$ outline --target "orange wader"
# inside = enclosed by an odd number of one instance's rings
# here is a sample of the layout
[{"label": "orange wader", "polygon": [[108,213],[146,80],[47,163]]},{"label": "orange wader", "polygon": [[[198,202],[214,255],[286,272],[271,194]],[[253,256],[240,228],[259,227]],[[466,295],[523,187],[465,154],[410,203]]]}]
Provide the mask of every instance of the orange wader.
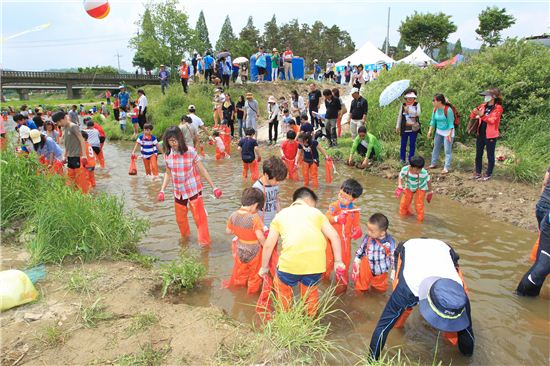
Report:
[{"label": "orange wader", "polygon": [[[211,243],[208,227],[208,221],[206,211],[205,211],[202,198],[200,193],[189,199],[180,200],[176,199],[175,204],[175,208],[176,220],[182,237],[186,237],[190,235],[190,231],[187,216],[188,210],[190,209],[198,231],[198,244],[205,247]],[[187,206],[189,203],[189,209]]]},{"label": "orange wader", "polygon": [[424,220],[424,199],[426,192],[423,190],[419,189],[415,192],[413,192],[407,188],[404,192],[400,202],[399,212],[401,216],[406,216],[411,214],[409,209],[414,195],[415,197],[415,201],[414,203],[418,222]]},{"label": "orange wader", "polygon": [[259,177],[259,173],[258,164],[257,160],[254,160],[254,161],[250,163],[245,163],[243,160],[243,167],[242,174],[243,178],[247,178],[248,172],[249,169],[251,173],[251,179],[252,181],[256,181]]},{"label": "orange wader", "polygon": [[98,164],[100,168],[105,168],[105,162],[104,158],[103,149],[104,143],[101,143],[100,146],[100,151],[98,155],[97,153],[97,158]]},{"label": "orange wader", "polygon": [[341,137],[342,128],[341,125],[342,116],[339,116],[337,119],[337,137]]},{"label": "orange wader", "polygon": [[90,185],[87,172],[84,167],[80,166],[79,168],[69,168],[67,172],[68,180],[67,185],[74,185],[80,189],[84,194],[88,193]]},{"label": "orange wader", "polygon": [[311,179],[313,188],[317,188],[318,186],[318,167],[317,163],[313,162],[309,163],[304,161],[302,161],[302,173],[304,181],[304,186],[308,188],[310,179]]},{"label": "orange wader", "polygon": [[[342,260],[346,267],[344,275],[345,282],[348,282],[348,277],[352,254],[351,249],[352,233],[354,229],[360,229],[360,216],[359,212],[354,212],[348,213],[344,224],[334,222],[334,217],[337,216],[345,210],[340,207],[339,200],[330,204],[329,211],[325,214],[331,224],[338,233],[340,238],[341,244]],[[325,279],[329,279],[331,275],[334,265],[334,259],[332,247],[330,241],[327,239],[326,256],[327,260],[326,271],[321,278]],[[339,283],[336,292],[340,292],[345,291],[346,287]]]},{"label": "orange wader", "polygon": [[287,178],[290,179],[297,181],[299,179],[298,177],[298,173],[296,165],[294,160],[286,159],[288,158],[283,157],[282,159],[284,163],[287,168],[288,173]]},{"label": "orange wader", "polygon": [[224,134],[221,136],[224,143],[225,148],[225,152],[229,155],[231,154],[231,139],[230,130],[229,126],[226,126],[222,128]]},{"label": "orange wader", "polygon": [[325,160],[325,166],[326,182],[327,184],[331,184],[333,179],[333,175],[332,175],[334,167],[333,162],[331,159],[327,159],[329,160]]},{"label": "orange wader", "polygon": [[[371,288],[376,291],[383,292],[387,291],[388,287],[388,272],[378,275],[373,275],[369,260],[368,259],[368,255],[366,255],[361,259],[359,271],[359,276],[355,284],[355,291],[367,291]],[[387,257],[391,257],[391,253],[389,249],[385,247],[377,240],[375,240],[376,244],[382,246],[385,251]]]},{"label": "orange wader", "polygon": [[536,261],[537,254],[539,246],[540,236],[540,232],[539,230],[539,234],[535,243],[533,246],[530,256],[529,260],[533,263]]},{"label": "orange wader", "polygon": [[217,160],[221,160],[223,159],[225,155],[223,151],[221,151],[216,145],[216,152],[215,159]]},{"label": "orange wader", "polygon": [[90,144],[86,143],[87,147],[86,154],[87,160],[87,164],[85,168],[86,173],[88,181],[91,187],[95,187],[96,185],[94,169],[95,170],[96,163],[95,154]]},{"label": "orange wader", "polygon": [[157,154],[153,154],[148,158],[142,157],[143,161],[145,170],[146,171],[146,175],[149,175],[158,176]]},{"label": "orange wader", "polygon": [[[299,283],[300,292],[301,298],[306,297],[306,305],[308,312],[309,316],[314,316],[316,314],[318,306],[318,285],[310,286],[306,286],[301,283]],[[283,310],[288,310],[293,297],[292,287],[285,284],[279,279],[277,274],[274,279],[274,285],[276,294],[279,301]]]},{"label": "orange wader", "polygon": [[[236,236],[232,241],[232,253],[234,260],[234,264],[231,277],[229,281],[223,283],[223,287],[247,287],[247,293],[252,294],[256,293],[261,289],[262,283],[262,279],[258,274],[261,267],[261,256],[262,250],[261,246],[257,254],[249,263],[244,263],[240,260],[237,251],[237,247],[239,240]],[[250,245],[258,244],[257,240],[255,243],[250,243]],[[244,245],[248,245],[242,241],[240,241]]]}]

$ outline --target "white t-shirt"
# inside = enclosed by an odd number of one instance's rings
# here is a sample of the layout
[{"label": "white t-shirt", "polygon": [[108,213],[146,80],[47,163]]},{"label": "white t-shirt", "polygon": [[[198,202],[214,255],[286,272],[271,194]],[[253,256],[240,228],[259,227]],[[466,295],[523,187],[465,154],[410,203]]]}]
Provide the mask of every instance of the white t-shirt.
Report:
[{"label": "white t-shirt", "polygon": [[140,106],[142,111],[146,108],[148,104],[147,97],[145,95],[141,95],[138,101],[138,109]]},{"label": "white t-shirt", "polygon": [[204,126],[204,123],[201,118],[200,118],[194,114],[188,114],[188,116],[192,119],[192,123],[195,127],[197,130],[202,126]]}]

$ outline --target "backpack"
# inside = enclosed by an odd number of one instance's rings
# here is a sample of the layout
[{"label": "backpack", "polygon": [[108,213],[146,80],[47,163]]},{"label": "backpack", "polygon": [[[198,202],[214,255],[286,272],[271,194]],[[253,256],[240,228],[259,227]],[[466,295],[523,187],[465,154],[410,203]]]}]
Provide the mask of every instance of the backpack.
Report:
[{"label": "backpack", "polygon": [[[451,108],[455,118],[454,119],[454,128],[457,129],[460,123],[460,117],[455,106],[449,103],[450,104],[446,104],[444,108],[444,114],[446,118],[447,116],[449,107],[450,108]],[[434,109],[434,114],[436,111],[436,109]]]}]

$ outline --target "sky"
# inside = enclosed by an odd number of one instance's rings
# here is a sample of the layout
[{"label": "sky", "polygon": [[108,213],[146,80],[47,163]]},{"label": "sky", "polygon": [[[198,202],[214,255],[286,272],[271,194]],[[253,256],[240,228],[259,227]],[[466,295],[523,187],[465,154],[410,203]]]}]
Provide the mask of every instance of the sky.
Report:
[{"label": "sky", "polygon": [[[395,45],[399,39],[398,27],[403,19],[417,11],[423,13],[443,12],[452,16],[451,20],[457,25],[457,31],[449,36],[449,41],[454,43],[460,37],[463,47],[478,48],[481,44],[476,38],[475,30],[478,24],[477,15],[488,6],[504,7],[517,18],[515,25],[502,33],[506,37],[522,37],[541,34],[550,32],[550,0],[520,1],[483,1],[475,0],[453,1],[427,1],[423,0],[403,1],[335,0],[218,0],[199,1],[180,0],[180,7],[188,13],[190,26],[194,27],[200,11],[204,11],[211,42],[215,44],[226,15],[230,17],[234,32],[238,33],[245,24],[249,15],[253,16],[255,26],[261,30],[266,22],[275,14],[279,25],[296,18],[299,22],[311,24],[318,20],[329,26],[334,24],[349,32],[358,49],[368,40],[380,48],[386,35],[388,6],[391,8],[390,23],[390,44]],[[128,45],[128,40],[137,33],[139,19],[144,9],[145,1],[110,0],[111,12],[106,18],[100,20],[89,17],[84,10],[82,0],[0,0],[2,40],[0,54],[1,68],[19,70],[39,70],[100,65],[118,66],[118,60],[122,69],[130,71],[135,69],[131,63],[134,52]],[[5,38],[50,22],[50,27],[7,40]]]}]

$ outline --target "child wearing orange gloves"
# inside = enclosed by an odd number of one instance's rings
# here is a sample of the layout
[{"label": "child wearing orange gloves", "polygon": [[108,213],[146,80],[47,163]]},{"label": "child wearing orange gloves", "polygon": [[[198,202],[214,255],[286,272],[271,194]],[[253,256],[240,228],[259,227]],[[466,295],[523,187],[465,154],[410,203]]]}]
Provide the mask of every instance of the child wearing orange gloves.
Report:
[{"label": "child wearing orange gloves", "polygon": [[394,263],[394,253],[396,246],[395,241],[392,236],[387,233],[389,222],[386,216],[380,213],[375,213],[369,219],[367,226],[367,234],[356,253],[352,273],[352,279],[355,283],[355,291],[367,291],[371,288],[376,291],[385,292],[388,288],[388,272],[395,268]]},{"label": "child wearing orange gloves", "polygon": [[424,197],[430,203],[433,196],[431,185],[430,177],[426,169],[424,169],[425,162],[423,158],[416,155],[410,158],[409,165],[403,167],[400,172],[398,180],[398,186],[395,192],[396,198],[399,198],[402,193],[404,193],[400,203],[399,211],[400,215],[405,216],[410,215],[410,206],[414,196],[414,202],[417,219],[421,223],[424,219]]},{"label": "child wearing orange gloves", "polygon": [[264,225],[258,213],[258,208],[264,207],[264,194],[260,189],[252,187],[244,189],[241,199],[241,205],[240,209],[231,214],[227,222],[226,233],[236,235],[232,242],[234,263],[231,279],[223,287],[247,287],[247,293],[252,294],[259,291],[262,283],[262,279],[258,274],[261,264],[261,251],[265,240],[264,233]]},{"label": "child wearing orange gloves", "polygon": [[[338,284],[338,292],[346,291],[348,280],[348,276],[351,260],[351,241],[357,239],[361,238],[362,234],[360,223],[360,213],[359,208],[354,208],[354,202],[360,197],[363,192],[363,188],[359,182],[354,179],[347,179],[342,184],[338,196],[338,200],[330,204],[328,211],[326,212],[326,216],[331,224],[339,234],[342,250],[342,260],[345,265],[345,271],[341,278],[337,278]],[[326,279],[330,278],[332,268],[334,263],[333,252],[330,242],[327,242],[326,254],[327,258],[327,270],[322,277]]]}]

